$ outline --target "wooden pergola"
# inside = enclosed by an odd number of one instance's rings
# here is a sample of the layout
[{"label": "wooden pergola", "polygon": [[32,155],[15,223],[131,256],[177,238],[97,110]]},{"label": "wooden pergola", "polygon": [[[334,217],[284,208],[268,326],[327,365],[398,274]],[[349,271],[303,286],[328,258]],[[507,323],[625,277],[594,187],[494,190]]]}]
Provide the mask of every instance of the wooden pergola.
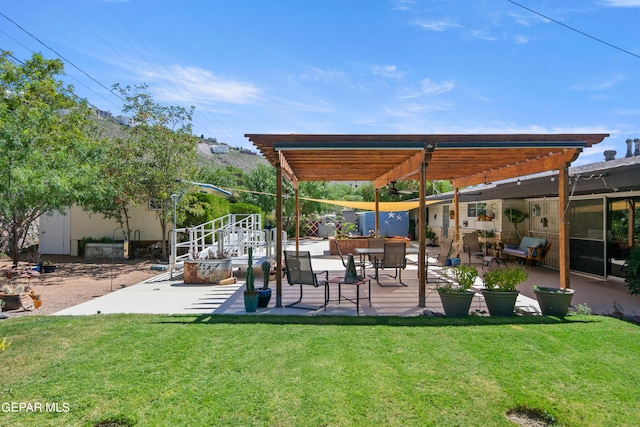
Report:
[{"label": "wooden pergola", "polygon": [[[296,204],[296,227],[299,227],[299,181],[372,181],[376,192],[376,203],[378,203],[379,190],[393,181],[416,179],[420,183],[419,196],[418,235],[419,253],[418,260],[419,298],[418,305],[424,308],[426,297],[426,203],[426,180],[447,180],[453,182],[455,218],[459,218],[458,188],[553,170],[558,170],[559,218],[564,218],[569,198],[568,168],[583,149],[601,142],[609,134],[469,134],[410,135],[264,134],[245,134],[249,139],[277,170],[276,218],[278,235],[282,235],[282,202],[283,176],[289,181],[294,189]],[[560,262],[560,286],[569,288],[569,223],[562,219],[559,226]],[[282,274],[276,274],[276,307],[282,306]],[[282,240],[278,239],[276,251],[276,267],[278,272],[282,271]],[[456,219],[454,237],[459,240],[459,223]]]}]

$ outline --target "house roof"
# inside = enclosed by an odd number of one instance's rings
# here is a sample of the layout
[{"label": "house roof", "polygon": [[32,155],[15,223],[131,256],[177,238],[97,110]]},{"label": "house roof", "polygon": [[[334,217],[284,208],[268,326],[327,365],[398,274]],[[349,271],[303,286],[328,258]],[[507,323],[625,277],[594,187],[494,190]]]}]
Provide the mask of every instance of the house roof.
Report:
[{"label": "house roof", "polygon": [[[637,177],[640,176],[640,156],[627,157],[568,168],[573,195],[606,194],[613,195],[617,193],[631,191],[640,191],[640,182]],[[459,192],[459,200],[463,202],[478,201],[494,199],[517,199],[558,196],[558,188],[556,176],[556,172],[551,171],[538,174],[505,180],[499,182],[465,188]],[[427,200],[437,200],[448,201],[453,197],[453,193],[444,193],[440,195],[429,196]]]},{"label": "house roof", "polygon": [[245,134],[273,166],[281,165],[283,171],[292,182],[303,181],[372,181],[375,188],[380,188],[394,181],[419,178],[422,164],[426,164],[426,176],[428,180],[449,180],[457,187],[472,185],[550,170],[574,161],[582,150],[602,141],[609,134],[500,134],[384,135]]}]

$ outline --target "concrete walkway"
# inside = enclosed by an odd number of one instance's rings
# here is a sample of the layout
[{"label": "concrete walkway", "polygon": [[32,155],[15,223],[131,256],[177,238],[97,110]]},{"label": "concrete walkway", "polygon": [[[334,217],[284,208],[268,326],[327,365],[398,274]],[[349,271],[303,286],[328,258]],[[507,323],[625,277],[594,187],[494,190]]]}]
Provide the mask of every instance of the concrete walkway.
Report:
[{"label": "concrete walkway", "polygon": [[[182,283],[182,275],[169,279],[169,273],[164,273],[147,281],[118,290],[106,295],[61,311],[55,315],[89,315],[103,313],[208,314],[245,314],[243,298],[244,278],[241,272],[238,283],[230,285],[190,285]],[[443,312],[439,297],[432,283],[428,286],[426,296],[426,308],[418,307],[417,265],[410,263],[401,276],[408,286],[380,287],[373,279],[371,283],[371,308],[368,303],[366,286],[361,287],[360,315],[379,315],[418,316],[427,311],[438,313]],[[640,297],[630,295],[623,280],[615,278],[605,281],[598,279],[571,274],[571,287],[576,290],[572,304],[586,304],[597,314],[612,313],[617,309],[629,315],[640,315]],[[516,306],[520,311],[537,312],[539,308],[532,289],[533,285],[557,287],[559,282],[558,271],[533,266],[530,270],[529,280],[518,287],[521,293]],[[272,275],[270,285],[274,293],[268,308],[258,309],[257,314],[316,315],[356,315],[356,306],[347,300],[330,302],[327,309],[304,310],[295,308],[275,307],[275,280]],[[328,256],[328,241],[307,240],[300,242],[300,250],[311,251],[314,271],[329,270],[329,277],[340,277],[344,275],[344,268],[338,256]],[[321,306],[324,296],[323,289],[303,286],[303,303],[312,306]],[[299,286],[289,286],[284,279],[282,300],[284,305],[299,299]],[[471,310],[486,313],[486,306],[479,291],[474,298]],[[355,287],[342,285],[343,295],[355,299]],[[381,282],[390,285],[397,283],[394,279],[381,274]],[[256,269],[256,288],[262,285],[261,269]],[[330,285],[331,299],[337,299],[337,285]]]}]

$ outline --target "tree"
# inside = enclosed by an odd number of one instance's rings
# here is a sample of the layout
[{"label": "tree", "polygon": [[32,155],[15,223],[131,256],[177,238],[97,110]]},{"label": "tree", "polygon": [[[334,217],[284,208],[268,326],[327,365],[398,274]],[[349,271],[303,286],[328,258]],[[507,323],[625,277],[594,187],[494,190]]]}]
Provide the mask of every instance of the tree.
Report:
[{"label": "tree", "polygon": [[253,192],[249,193],[242,193],[239,200],[242,202],[260,206],[264,213],[268,214],[274,211],[275,207],[276,177],[275,168],[267,165],[259,165],[246,176],[245,187]]},{"label": "tree", "polygon": [[[163,106],[155,102],[147,90],[147,85],[132,87],[122,87],[117,84],[113,86],[125,99],[123,111],[133,116],[134,124],[130,130],[131,145],[135,153],[135,169],[137,174],[135,179],[141,194],[154,203],[164,242],[167,235],[167,225],[172,222],[173,212],[170,200],[171,195],[179,193],[186,187],[179,181],[190,179],[195,172],[197,139],[191,132],[192,127],[191,123],[194,106],[187,109],[177,106]],[[163,243],[162,256],[167,258],[167,247]]]},{"label": "tree", "polygon": [[227,165],[227,166],[221,168],[203,167],[199,170],[195,178],[196,181],[203,182],[225,188],[245,188],[245,183],[247,180],[247,173],[241,169],[236,167]]},{"label": "tree", "polygon": [[101,160],[97,165],[100,171],[100,179],[93,188],[93,191],[87,194],[82,203],[83,207],[93,212],[101,213],[106,218],[116,220],[125,232],[125,238],[130,239],[131,230],[129,210],[144,201],[139,181],[138,158],[138,151],[128,133],[127,128],[114,122],[97,118],[98,130],[98,135],[101,141]]},{"label": "tree", "polygon": [[63,209],[78,201],[79,195],[88,190],[96,180],[94,165],[99,153],[97,142],[90,137],[92,133],[89,120],[91,109],[73,93],[73,88],[56,79],[65,70],[61,61],[44,59],[41,54],[35,54],[26,62],[15,63],[10,52],[3,52],[0,58],[0,218],[3,229],[7,231],[10,251],[13,263],[17,264],[30,225],[44,212]]}]

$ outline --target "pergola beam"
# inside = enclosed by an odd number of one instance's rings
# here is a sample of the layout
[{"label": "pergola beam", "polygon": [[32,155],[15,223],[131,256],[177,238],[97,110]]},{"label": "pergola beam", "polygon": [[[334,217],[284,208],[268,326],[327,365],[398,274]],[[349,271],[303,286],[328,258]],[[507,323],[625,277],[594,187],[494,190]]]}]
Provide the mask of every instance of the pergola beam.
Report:
[{"label": "pergola beam", "polygon": [[391,182],[407,179],[420,173],[422,164],[424,161],[424,151],[422,150],[418,152],[408,160],[390,170],[386,173],[373,181],[374,188],[381,188],[387,185]]},{"label": "pergola beam", "polygon": [[[579,149],[564,149],[563,151],[555,153],[551,153],[541,158],[524,160],[513,164],[487,170],[473,175],[463,176],[452,180],[453,186],[458,188],[502,180],[552,170],[560,169],[577,158],[580,152]],[[495,152],[496,157],[500,155],[500,152]]]}]

